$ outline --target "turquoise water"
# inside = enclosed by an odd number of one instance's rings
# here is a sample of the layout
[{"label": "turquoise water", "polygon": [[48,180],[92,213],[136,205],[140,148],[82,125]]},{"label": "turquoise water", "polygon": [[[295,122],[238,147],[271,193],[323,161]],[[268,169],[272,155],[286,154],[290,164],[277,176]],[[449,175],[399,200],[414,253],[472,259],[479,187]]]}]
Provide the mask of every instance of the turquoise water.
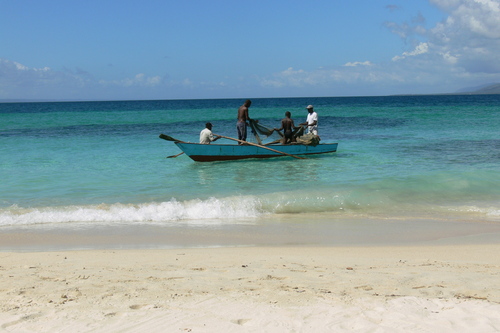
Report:
[{"label": "turquoise water", "polygon": [[285,111],[290,111],[296,123],[306,121],[306,105],[313,104],[319,116],[319,133],[323,142],[339,142],[339,152],[300,160],[287,157],[273,159],[204,163],[194,162],[184,155],[174,158],[164,157],[181,153],[173,143],[157,138],[161,132],[184,141],[196,142],[207,120],[214,124],[213,133],[236,137],[236,111],[244,99],[211,100],[30,103],[0,103],[0,228],[36,225],[103,225],[144,224],[172,226],[183,224],[202,225],[251,223],[263,217],[304,216],[304,222],[318,214],[329,220],[357,217],[396,218],[429,218],[500,222],[500,95],[454,96],[404,96],[382,97],[253,99],[250,116],[271,127],[278,127]]}]

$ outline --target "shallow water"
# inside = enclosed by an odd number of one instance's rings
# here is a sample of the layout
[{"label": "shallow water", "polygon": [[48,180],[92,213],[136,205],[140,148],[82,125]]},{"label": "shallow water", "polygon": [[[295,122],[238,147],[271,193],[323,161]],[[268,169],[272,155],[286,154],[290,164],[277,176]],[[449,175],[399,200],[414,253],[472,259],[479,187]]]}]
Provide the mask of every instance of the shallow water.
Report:
[{"label": "shallow water", "polygon": [[250,111],[251,117],[270,127],[277,127],[286,110],[290,111],[296,123],[304,121],[307,113],[304,106],[313,104],[319,116],[319,133],[323,142],[339,142],[338,153],[298,160],[287,157],[264,160],[198,163],[183,155],[176,158],[164,158],[180,152],[173,143],[158,139],[158,134],[164,133],[184,141],[196,142],[205,122],[214,123],[214,133],[236,137],[235,118],[237,109],[244,100],[192,100],[58,103],[0,103],[0,225],[3,230],[48,225],[78,230],[82,225],[111,228],[126,225],[209,228],[259,224],[266,220],[273,221],[292,214],[305,224],[325,218],[332,223],[341,220],[380,218],[421,221],[425,219],[496,223],[500,222],[500,162],[500,95],[470,96],[448,96],[398,96],[390,97],[254,99]]}]

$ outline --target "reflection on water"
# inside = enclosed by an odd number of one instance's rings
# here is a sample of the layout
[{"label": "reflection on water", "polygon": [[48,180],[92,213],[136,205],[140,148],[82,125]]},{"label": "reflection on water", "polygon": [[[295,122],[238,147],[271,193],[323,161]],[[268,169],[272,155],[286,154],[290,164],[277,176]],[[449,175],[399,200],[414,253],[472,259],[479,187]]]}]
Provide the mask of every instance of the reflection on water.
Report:
[{"label": "reflection on water", "polygon": [[253,194],[289,190],[297,187],[301,182],[312,181],[317,181],[321,178],[319,174],[323,165],[321,159],[316,158],[312,158],[305,160],[298,160],[287,157],[262,160],[260,159],[207,163],[193,163],[187,171],[195,173],[198,185],[211,187],[216,186],[219,192],[223,186],[228,193],[237,192],[233,194]]}]

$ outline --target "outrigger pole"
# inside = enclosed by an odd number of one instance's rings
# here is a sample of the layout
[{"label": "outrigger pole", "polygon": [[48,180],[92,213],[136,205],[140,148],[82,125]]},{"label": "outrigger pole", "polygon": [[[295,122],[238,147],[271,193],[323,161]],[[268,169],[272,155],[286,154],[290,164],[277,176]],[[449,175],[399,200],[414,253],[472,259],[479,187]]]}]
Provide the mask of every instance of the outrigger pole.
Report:
[{"label": "outrigger pole", "polygon": [[216,134],[213,135],[218,136],[226,139],[233,140],[239,142],[243,144],[247,144],[259,147],[265,149],[288,156],[293,157],[299,159],[304,159],[306,158],[290,154],[273,149],[266,146],[261,145],[250,142],[245,141],[229,137]]},{"label": "outrigger pole", "polygon": [[[225,136],[216,134],[214,132],[214,135],[223,138],[239,142],[239,143],[251,145],[255,146],[275,152],[284,155],[296,158],[297,159],[306,159],[303,157],[294,155],[283,152],[261,145],[237,139]],[[184,141],[178,140],[170,136],[164,134],[160,134],[159,138],[169,141],[185,143]],[[178,156],[179,155],[175,155],[173,156],[169,156],[169,158]]]}]

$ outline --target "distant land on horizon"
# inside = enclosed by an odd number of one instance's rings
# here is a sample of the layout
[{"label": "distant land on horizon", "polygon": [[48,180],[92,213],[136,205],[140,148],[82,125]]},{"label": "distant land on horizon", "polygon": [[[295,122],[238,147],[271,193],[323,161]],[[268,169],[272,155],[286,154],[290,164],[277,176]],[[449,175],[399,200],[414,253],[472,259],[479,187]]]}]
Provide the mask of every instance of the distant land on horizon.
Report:
[{"label": "distant land on horizon", "polygon": [[451,93],[417,94],[399,94],[393,96],[421,96],[430,95],[434,96],[439,95],[489,95],[500,94],[500,83],[495,83],[493,84],[487,84],[479,86],[466,88],[461,89],[456,92]]},{"label": "distant land on horizon", "polygon": [[[414,96],[437,95],[475,95],[500,94],[500,83],[494,83],[473,87],[465,88],[461,89],[456,92],[452,93],[416,94],[403,94],[391,95],[394,96]],[[46,102],[81,102],[104,101],[108,101],[108,100],[77,100],[53,99],[48,100],[36,99],[0,99],[0,103],[23,103]],[[333,97],[345,97],[343,96],[330,96]],[[375,96],[367,96],[370,97],[377,97]],[[232,97],[227,99],[233,99]],[[109,100],[110,102],[115,100]]]},{"label": "distant land on horizon", "polygon": [[478,87],[470,88],[466,88],[459,91],[456,93],[477,94],[500,94],[500,83],[493,83],[495,84],[491,84],[483,85]]}]

